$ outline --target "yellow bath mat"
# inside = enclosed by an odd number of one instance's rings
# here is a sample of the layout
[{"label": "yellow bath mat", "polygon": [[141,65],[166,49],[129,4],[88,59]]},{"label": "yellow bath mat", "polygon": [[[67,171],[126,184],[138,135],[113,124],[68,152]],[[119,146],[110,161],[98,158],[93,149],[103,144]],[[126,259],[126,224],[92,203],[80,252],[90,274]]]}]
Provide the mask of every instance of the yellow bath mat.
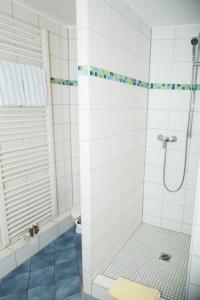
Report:
[{"label": "yellow bath mat", "polygon": [[115,282],[112,287],[109,291],[109,294],[116,299],[121,300],[159,300],[160,298],[160,293],[158,289],[151,288],[144,285],[133,282],[124,278],[118,278]]}]

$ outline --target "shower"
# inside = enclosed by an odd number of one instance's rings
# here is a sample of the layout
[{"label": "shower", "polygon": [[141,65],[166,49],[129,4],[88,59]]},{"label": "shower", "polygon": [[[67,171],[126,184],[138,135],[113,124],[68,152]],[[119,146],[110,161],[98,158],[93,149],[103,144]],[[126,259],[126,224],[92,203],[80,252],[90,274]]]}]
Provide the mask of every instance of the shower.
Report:
[{"label": "shower", "polygon": [[158,135],[157,139],[162,142],[162,146],[164,149],[164,153],[163,174],[163,182],[165,187],[167,191],[172,192],[178,192],[182,187],[184,182],[186,171],[187,160],[188,148],[189,138],[192,138],[192,130],[194,111],[196,92],[197,88],[198,68],[200,65],[200,32],[198,36],[199,37],[193,37],[191,41],[192,47],[192,70],[191,87],[190,100],[188,116],[185,144],[184,166],[183,171],[181,182],[179,186],[175,189],[171,189],[167,186],[166,179],[166,171],[167,151],[168,143],[171,142],[176,142],[178,137],[174,136],[170,137],[161,135]]}]

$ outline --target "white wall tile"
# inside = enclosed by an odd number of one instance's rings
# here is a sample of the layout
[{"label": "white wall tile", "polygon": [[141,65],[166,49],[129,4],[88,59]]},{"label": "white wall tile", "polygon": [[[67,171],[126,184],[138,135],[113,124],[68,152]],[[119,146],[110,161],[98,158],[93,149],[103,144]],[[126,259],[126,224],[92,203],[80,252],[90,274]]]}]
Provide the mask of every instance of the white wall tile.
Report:
[{"label": "white wall tile", "polygon": [[128,25],[125,19],[117,12],[113,10],[112,9],[111,27],[111,36],[112,40],[124,47],[128,46],[127,45],[127,31]]},{"label": "white wall tile", "polygon": [[177,39],[175,40],[174,53],[174,61],[188,61],[192,62],[192,51],[191,42],[191,38],[189,39]]},{"label": "white wall tile", "polygon": [[143,217],[143,222],[149,224],[156,226],[161,227],[161,223],[162,225],[161,220],[162,220],[160,216],[160,218],[158,217],[153,216],[144,214]]},{"label": "white wall tile", "polygon": [[186,207],[184,208],[183,221],[184,223],[191,224],[192,226],[193,222],[194,208],[190,208]]},{"label": "white wall tile", "polygon": [[172,40],[153,40],[151,46],[151,61],[154,62],[171,62],[173,58],[174,41]]},{"label": "white wall tile", "polygon": [[144,209],[144,214],[150,215],[158,217],[161,217],[162,213],[162,202],[160,201],[150,199],[146,198],[144,198],[144,206],[143,211]]},{"label": "white wall tile", "polygon": [[162,227],[167,229],[172,230],[179,232],[183,231],[182,230],[181,222],[171,221],[173,220],[168,220],[163,218],[162,221]]},{"label": "white wall tile", "polygon": [[193,300],[199,300],[200,290],[200,286],[198,286],[190,284],[189,286],[188,299]]},{"label": "white wall tile", "polygon": [[152,199],[159,200],[161,201],[163,196],[163,186],[160,184],[153,183],[147,182],[145,182],[144,189],[144,197]]},{"label": "white wall tile", "polygon": [[[99,33],[100,33],[107,37],[110,37],[111,23],[111,9],[110,5],[106,4],[108,3],[104,1],[93,0],[95,1],[90,1],[90,19],[91,27],[96,31]],[[104,20],[104,22],[101,21]]]},{"label": "white wall tile", "polygon": [[34,25],[38,25],[39,21],[39,16],[37,14],[30,10],[25,8],[26,7],[21,6],[17,4],[13,3],[13,16],[23,20]]},{"label": "white wall tile", "polygon": [[61,70],[60,59],[56,57],[51,56],[51,61],[50,59],[51,67],[51,76],[57,78],[61,78]]},{"label": "white wall tile", "polygon": [[153,89],[149,91],[149,99],[148,97],[149,105],[149,109],[164,110],[168,110],[170,107],[170,102],[171,94],[169,90],[153,90]]},{"label": "white wall tile", "polygon": [[151,65],[150,70],[150,74],[151,82],[164,83],[170,83],[172,80],[172,64],[170,63],[152,62]]},{"label": "white wall tile", "polygon": [[175,38],[190,38],[194,36],[197,36],[200,31],[200,25],[198,24],[196,25],[188,25],[178,26],[176,27]]},{"label": "white wall tile", "polygon": [[56,33],[54,34],[59,34],[59,24],[54,22],[47,18],[43,16],[39,16],[39,25],[43,28],[50,31],[51,32]]},{"label": "white wall tile", "polygon": [[175,83],[190,83],[191,79],[192,73],[191,63],[189,62],[174,62],[173,67],[172,82]]},{"label": "white wall tile", "polygon": [[12,5],[10,0],[2,0],[0,4],[0,11],[5,12],[8,14],[11,14],[12,12]]},{"label": "white wall tile", "polygon": [[168,203],[163,203],[163,218],[171,220],[178,222],[181,222],[182,221],[183,213],[183,208],[181,206],[175,205]]},{"label": "white wall tile", "polygon": [[0,256],[0,278],[4,277],[6,275],[14,269],[15,269],[17,265],[16,261],[15,252],[13,250],[7,249],[5,249],[1,251]]},{"label": "white wall tile", "polygon": [[77,41],[75,40],[69,40],[69,60],[75,60],[76,62],[77,58]]},{"label": "white wall tile", "polygon": [[196,256],[193,256],[192,258],[191,265],[190,282],[193,284],[200,286],[200,257]]},{"label": "white wall tile", "polygon": [[153,40],[156,39],[160,40],[161,38],[161,40],[166,39],[174,39],[175,29],[175,27],[168,26],[166,27],[153,27],[152,30],[152,38]]},{"label": "white wall tile", "polygon": [[53,56],[60,57],[60,39],[58,35],[51,33],[49,35],[50,54]]}]

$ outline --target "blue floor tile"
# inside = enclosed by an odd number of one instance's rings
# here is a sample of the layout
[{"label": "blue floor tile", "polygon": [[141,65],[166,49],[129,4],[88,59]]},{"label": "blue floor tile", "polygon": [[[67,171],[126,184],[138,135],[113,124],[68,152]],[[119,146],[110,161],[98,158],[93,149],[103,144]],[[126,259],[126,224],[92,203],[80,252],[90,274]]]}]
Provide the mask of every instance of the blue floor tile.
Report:
[{"label": "blue floor tile", "polygon": [[84,294],[84,295],[83,299],[81,294],[76,294],[78,295],[74,295],[66,298],[66,300],[83,300],[81,299],[88,300],[97,300],[97,299],[91,296]]},{"label": "blue floor tile", "polygon": [[[28,293],[27,300],[54,300],[54,285],[43,285],[45,286],[41,286],[33,288],[28,290]],[[20,298],[19,300],[21,300]]]},{"label": "blue floor tile", "polygon": [[70,249],[61,250],[57,250],[55,253],[55,263],[57,264],[69,261],[73,261],[76,260],[76,253],[74,248],[68,248]]},{"label": "blue floor tile", "polygon": [[77,256],[78,260],[82,260],[82,252],[83,251],[79,250],[75,253],[77,253]]},{"label": "blue floor tile", "polygon": [[61,237],[56,240],[55,241],[55,250],[63,250],[71,248],[74,248],[75,246],[74,242],[74,238],[72,237],[64,238],[66,237]]},{"label": "blue floor tile", "polygon": [[82,295],[80,294],[76,294],[78,295],[74,295],[66,298],[66,300],[82,300]]},{"label": "blue floor tile", "polygon": [[78,266],[76,261],[70,261],[72,262],[67,262],[55,265],[55,281],[62,280],[62,279],[71,277],[79,274]]},{"label": "blue floor tile", "polygon": [[75,245],[77,251],[82,251],[82,243],[78,242],[76,242]]},{"label": "blue floor tile", "polygon": [[26,273],[30,271],[31,259],[28,260],[22,264],[13,271],[9,273],[6,277],[14,276],[19,274],[22,273]]},{"label": "blue floor tile", "polygon": [[52,266],[47,268],[36,270],[37,271],[32,271],[30,274],[29,288],[31,288],[55,282],[54,281],[54,266]]},{"label": "blue floor tile", "polygon": [[81,284],[79,276],[76,276],[72,277],[55,282],[55,300],[65,300],[67,297],[78,294],[81,292]]},{"label": "blue floor tile", "polygon": [[0,300],[26,300],[27,292],[27,290],[23,290],[25,291],[22,291],[12,294],[1,297],[0,296]]},{"label": "blue floor tile", "polygon": [[0,290],[0,296],[8,295],[16,292],[19,291],[27,289],[28,285],[29,273],[22,273],[24,274],[19,274],[15,276],[7,277],[2,280],[2,284]]},{"label": "blue floor tile", "polygon": [[[72,228],[53,241],[35,255],[6,276],[0,282],[0,300],[82,300],[81,295],[82,262],[81,239],[81,235],[77,234],[74,235],[74,228]],[[84,298],[87,300],[91,300],[94,298]]]},{"label": "blue floor tile", "polygon": [[84,300],[97,300],[97,299],[89,295],[84,294],[86,295],[84,295]]},{"label": "blue floor tile", "polygon": [[67,238],[70,237],[74,237],[75,227],[74,225],[73,227],[72,227],[67,231],[60,236],[67,237]]},{"label": "blue floor tile", "polygon": [[53,266],[54,264],[54,252],[49,252],[48,254],[41,252],[39,252],[39,253],[32,257],[31,268],[32,271],[35,270],[41,269],[46,267]]},{"label": "blue floor tile", "polygon": [[54,241],[52,242],[45,247],[41,250],[40,251],[39,253],[44,254],[48,254],[54,252]]}]

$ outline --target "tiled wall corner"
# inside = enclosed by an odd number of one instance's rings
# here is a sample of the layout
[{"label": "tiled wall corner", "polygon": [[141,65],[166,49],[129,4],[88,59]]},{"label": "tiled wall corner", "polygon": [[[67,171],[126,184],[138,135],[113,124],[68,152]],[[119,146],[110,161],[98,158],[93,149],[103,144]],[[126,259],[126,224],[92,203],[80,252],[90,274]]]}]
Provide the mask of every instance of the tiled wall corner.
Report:
[{"label": "tiled wall corner", "polygon": [[189,283],[188,290],[188,300],[195,300],[199,299],[200,295],[200,174],[200,170],[198,170],[197,190],[196,194],[195,203],[195,207],[194,220],[192,236],[191,252],[189,268],[188,285]]},{"label": "tiled wall corner", "polygon": [[[93,66],[95,71],[84,74],[80,72],[79,81],[80,159],[81,189],[82,216],[83,228],[87,228],[87,235],[83,231],[83,269],[84,287],[87,293],[91,293],[91,287],[93,278],[105,269],[115,254],[141,222],[142,218],[143,185],[145,150],[147,103],[148,91],[140,86],[135,86],[115,80],[109,80],[113,73],[124,75],[148,82],[151,31],[135,13],[130,14],[130,8],[122,1],[111,1],[85,0],[77,2],[77,15],[83,15],[77,18],[78,36],[78,49],[84,49],[78,55],[78,65]],[[111,72],[109,76],[95,76],[99,69],[99,74],[103,72]]]},{"label": "tiled wall corner", "polygon": [[[148,110],[147,138],[146,149],[145,179],[144,198],[144,212],[143,221],[147,223],[186,233],[191,234],[193,217],[195,192],[198,168],[198,161],[200,157],[200,144],[198,139],[200,132],[198,124],[199,116],[199,102],[200,92],[197,91],[194,117],[193,132],[193,136],[189,143],[188,160],[185,180],[182,189],[176,193],[171,193],[166,190],[163,185],[163,172],[164,150],[161,144],[157,139],[158,133],[169,136],[176,135],[178,139],[176,143],[168,145],[166,176],[166,181],[170,188],[174,189],[180,184],[183,172],[186,131],[190,94],[190,90],[166,89],[149,89]],[[168,27],[155,27],[152,31],[151,57],[150,74],[150,82],[170,83],[190,83],[192,66],[192,50],[189,35],[189,31],[192,35],[190,37],[197,35],[200,30],[200,26],[185,26],[185,33],[182,26],[174,27],[170,26]]]}]

